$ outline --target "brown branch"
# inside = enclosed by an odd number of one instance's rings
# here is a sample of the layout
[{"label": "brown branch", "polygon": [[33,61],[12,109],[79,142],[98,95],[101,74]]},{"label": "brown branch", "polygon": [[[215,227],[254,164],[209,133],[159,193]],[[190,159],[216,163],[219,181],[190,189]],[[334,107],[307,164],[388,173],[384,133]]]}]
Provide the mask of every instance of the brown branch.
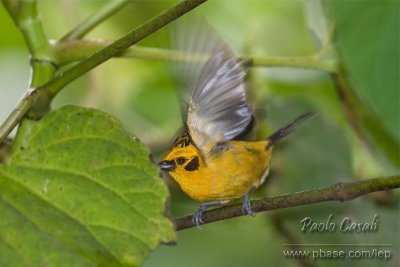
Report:
[{"label": "brown branch", "polygon": [[[260,199],[251,201],[252,209],[255,212],[260,212],[304,205],[306,205],[328,201],[348,201],[369,193],[380,191],[389,190],[400,187],[400,175],[395,175],[397,176],[386,177],[346,183],[339,183],[329,186],[321,188],[284,195]],[[243,216],[241,204],[235,204],[211,210],[204,213],[203,218],[204,224],[240,216]],[[188,215],[175,220],[176,228],[177,231],[193,227],[195,226],[192,222],[192,215]]]}]

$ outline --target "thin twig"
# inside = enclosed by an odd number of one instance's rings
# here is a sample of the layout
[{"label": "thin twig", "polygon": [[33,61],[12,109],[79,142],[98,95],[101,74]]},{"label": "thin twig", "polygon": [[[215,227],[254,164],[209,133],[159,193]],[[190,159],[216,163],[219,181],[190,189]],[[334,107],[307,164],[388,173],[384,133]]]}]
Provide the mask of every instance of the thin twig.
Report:
[{"label": "thin twig", "polygon": [[[387,177],[345,183],[339,183],[318,189],[311,190],[273,197],[260,199],[251,201],[252,209],[255,212],[260,212],[312,204],[328,201],[347,201],[372,192],[388,190],[400,187],[400,175]],[[236,217],[243,216],[242,208],[242,204],[235,204],[211,210],[204,213],[203,218],[204,224]],[[178,218],[175,221],[177,231],[197,226],[192,223],[192,214],[184,217]]]},{"label": "thin twig", "polygon": [[102,22],[114,14],[121,9],[132,0],[115,0],[108,3],[100,9],[79,24],[59,40],[63,41],[70,40],[79,39],[85,36],[89,32]]},{"label": "thin twig", "polygon": [[[332,73],[336,72],[336,63],[332,60],[324,59],[319,51],[317,54],[312,56],[296,57],[261,56],[257,56],[243,55],[238,57],[247,62],[249,66],[258,67],[292,67],[319,70]],[[102,40],[73,40],[69,41],[56,43],[54,48],[57,64],[62,65],[81,60],[110,44],[110,42]],[[201,62],[207,60],[209,56],[205,54],[188,54],[180,51],[149,47],[133,46],[114,56],[118,57],[135,58],[154,60],[174,61],[178,62],[187,61]]]}]

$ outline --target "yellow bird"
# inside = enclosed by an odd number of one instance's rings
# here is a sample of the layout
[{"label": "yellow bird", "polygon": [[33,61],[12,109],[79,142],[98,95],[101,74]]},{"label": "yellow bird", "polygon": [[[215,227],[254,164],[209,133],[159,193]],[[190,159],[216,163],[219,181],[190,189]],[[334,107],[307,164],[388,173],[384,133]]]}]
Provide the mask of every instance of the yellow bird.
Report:
[{"label": "yellow bird", "polygon": [[[190,88],[186,88],[190,96],[186,103],[185,130],[175,141],[172,148],[165,158],[158,164],[161,170],[167,172],[180,186],[187,195],[196,201],[203,202],[193,216],[192,222],[198,226],[202,222],[202,214],[210,207],[222,205],[234,199],[244,197],[242,209],[244,214],[255,215],[251,209],[250,194],[263,183],[268,173],[272,149],[275,144],[291,132],[301,123],[312,116],[312,113],[306,113],[275,132],[265,140],[250,142],[238,140],[242,134],[249,131],[253,124],[253,115],[246,98],[245,70],[242,63],[225,44],[208,28],[196,32],[201,39],[194,42],[201,47],[208,45],[209,58],[202,66]],[[205,52],[195,48],[188,52]]]}]

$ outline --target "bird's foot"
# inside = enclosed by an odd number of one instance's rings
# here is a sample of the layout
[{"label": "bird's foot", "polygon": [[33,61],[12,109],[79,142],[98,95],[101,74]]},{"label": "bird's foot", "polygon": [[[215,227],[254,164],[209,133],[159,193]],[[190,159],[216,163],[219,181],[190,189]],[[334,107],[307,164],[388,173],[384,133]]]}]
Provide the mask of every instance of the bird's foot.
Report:
[{"label": "bird's foot", "polygon": [[192,223],[196,225],[199,229],[201,229],[200,224],[204,223],[202,219],[202,217],[203,213],[207,210],[208,206],[204,204],[201,204],[197,210],[193,215],[192,219]]},{"label": "bird's foot", "polygon": [[192,219],[192,223],[196,225],[199,229],[201,229],[200,224],[202,224],[205,222],[201,219],[203,218],[203,213],[210,207],[217,207],[225,204],[230,201],[228,200],[221,200],[223,201],[219,201],[206,203],[201,204],[197,210],[193,215]]},{"label": "bird's foot", "polygon": [[255,189],[256,188],[252,188],[244,197],[242,205],[242,210],[243,214],[246,214],[254,217],[255,215],[256,214],[252,211],[251,206],[250,196],[251,194]]}]

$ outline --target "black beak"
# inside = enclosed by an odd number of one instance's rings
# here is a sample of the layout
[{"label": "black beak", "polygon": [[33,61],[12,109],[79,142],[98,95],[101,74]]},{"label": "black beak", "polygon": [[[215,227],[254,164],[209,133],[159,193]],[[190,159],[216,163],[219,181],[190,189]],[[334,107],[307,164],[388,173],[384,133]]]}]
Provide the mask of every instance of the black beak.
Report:
[{"label": "black beak", "polygon": [[163,171],[171,171],[175,170],[176,166],[174,161],[170,160],[170,161],[165,160],[163,161],[162,161],[158,164],[160,169]]}]

